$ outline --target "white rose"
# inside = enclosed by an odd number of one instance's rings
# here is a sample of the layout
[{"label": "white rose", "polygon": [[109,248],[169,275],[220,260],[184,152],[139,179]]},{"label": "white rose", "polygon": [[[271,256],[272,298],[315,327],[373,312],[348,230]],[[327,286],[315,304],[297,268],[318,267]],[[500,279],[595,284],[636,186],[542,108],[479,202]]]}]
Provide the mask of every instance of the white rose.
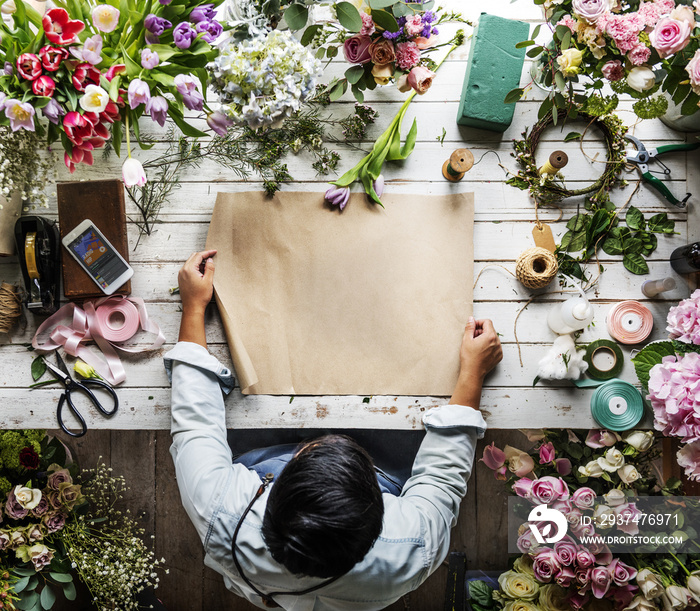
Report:
[{"label": "white rose", "polygon": [[647,66],[637,66],[631,69],[627,77],[627,83],[629,87],[641,93],[653,87],[655,83],[655,73]]},{"label": "white rose", "polygon": [[603,496],[610,507],[616,507],[626,502],[626,494],[621,490],[615,487]]},{"label": "white rose", "polygon": [[615,448],[610,448],[605,453],[604,457],[599,457],[597,461],[600,467],[605,471],[614,472],[621,468],[625,463],[625,458],[621,451]]},{"label": "white rose", "polygon": [[630,484],[634,482],[640,478],[640,474],[633,465],[625,465],[616,472],[624,484]]},{"label": "white rose", "polygon": [[632,431],[623,438],[624,441],[635,449],[642,452],[648,450],[652,445],[654,441],[654,435],[653,431]]},{"label": "white rose", "polygon": [[647,600],[642,595],[638,595],[631,601],[627,607],[625,607],[623,611],[659,611],[655,603]]},{"label": "white rose", "polygon": [[670,611],[680,611],[686,608],[691,598],[689,591],[685,587],[675,586],[669,586],[661,597],[664,605],[664,608]]},{"label": "white rose", "polygon": [[694,601],[700,602],[700,571],[693,571],[688,578],[686,586],[689,591],[691,596],[696,600]]},{"label": "white rose", "polygon": [[592,518],[594,523],[600,528],[610,528],[615,522],[615,515],[612,509],[605,505],[598,505],[595,509]]},{"label": "white rose", "polygon": [[579,472],[583,475],[587,477],[595,477],[593,478],[601,477],[604,471],[596,461],[590,461],[587,465],[579,467]]},{"label": "white rose", "polygon": [[557,62],[562,73],[566,76],[573,76],[578,74],[583,55],[583,52],[573,47],[571,47],[561,52],[561,56],[557,57]]},{"label": "white rose", "polygon": [[42,494],[39,489],[33,489],[17,485],[14,490],[14,494],[18,502],[23,508],[31,510],[37,506],[41,500]]},{"label": "white rose", "polygon": [[657,574],[645,568],[640,571],[637,576],[636,581],[643,594],[647,600],[651,600],[657,598],[663,594],[664,588]]}]

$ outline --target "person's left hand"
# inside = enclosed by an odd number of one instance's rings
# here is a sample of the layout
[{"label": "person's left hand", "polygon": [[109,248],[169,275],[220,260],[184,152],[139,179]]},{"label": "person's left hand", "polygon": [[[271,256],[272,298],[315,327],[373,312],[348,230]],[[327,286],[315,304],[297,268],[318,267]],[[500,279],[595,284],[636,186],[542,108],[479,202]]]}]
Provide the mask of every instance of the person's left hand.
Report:
[{"label": "person's left hand", "polygon": [[213,281],[215,266],[212,257],[216,254],[217,250],[208,250],[193,253],[179,271],[178,280],[183,311],[204,311],[211,300],[213,292]]}]

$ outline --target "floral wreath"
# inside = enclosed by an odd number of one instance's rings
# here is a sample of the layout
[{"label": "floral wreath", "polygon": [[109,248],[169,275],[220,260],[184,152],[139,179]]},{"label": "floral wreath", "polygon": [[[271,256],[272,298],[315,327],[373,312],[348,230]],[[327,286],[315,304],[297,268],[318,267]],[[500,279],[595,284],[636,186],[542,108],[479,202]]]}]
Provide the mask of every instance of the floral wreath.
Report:
[{"label": "floral wreath", "polygon": [[[529,192],[536,202],[553,203],[569,197],[594,193],[591,199],[596,200],[621,182],[619,176],[625,166],[626,148],[625,135],[628,129],[616,114],[607,114],[599,116],[578,110],[574,119],[588,122],[588,127],[593,124],[603,132],[607,153],[606,169],[595,182],[581,189],[569,190],[554,176],[548,178],[539,174],[535,155],[541,135],[550,126],[571,117],[571,110],[558,110],[557,121],[553,121],[553,114],[551,110],[534,125],[529,133],[527,129],[522,133],[523,140],[512,140],[515,152],[511,154],[522,168],[517,175],[507,180],[506,183]],[[577,136],[582,139],[583,135]]]}]

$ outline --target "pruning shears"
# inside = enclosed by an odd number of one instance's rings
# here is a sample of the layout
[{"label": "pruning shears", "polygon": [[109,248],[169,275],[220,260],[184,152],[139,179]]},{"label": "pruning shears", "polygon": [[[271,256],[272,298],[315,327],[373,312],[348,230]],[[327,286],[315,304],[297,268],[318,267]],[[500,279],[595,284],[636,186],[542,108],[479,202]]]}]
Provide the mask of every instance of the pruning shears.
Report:
[{"label": "pruning shears", "polygon": [[[694,150],[700,147],[700,143],[691,143],[664,145],[653,149],[647,150],[643,143],[639,139],[632,136],[626,135],[625,138],[634,144],[637,150],[636,154],[627,156],[626,161],[635,165],[640,170],[643,180],[648,183],[660,193],[664,196],[667,201],[680,208],[686,208],[688,199],[692,196],[689,192],[682,200],[677,199],[670,191],[663,181],[652,174],[659,173],[669,177],[671,170],[657,157],[667,153],[679,151],[689,151]],[[663,168],[663,170],[654,172],[649,170],[649,163],[655,161]]]}]

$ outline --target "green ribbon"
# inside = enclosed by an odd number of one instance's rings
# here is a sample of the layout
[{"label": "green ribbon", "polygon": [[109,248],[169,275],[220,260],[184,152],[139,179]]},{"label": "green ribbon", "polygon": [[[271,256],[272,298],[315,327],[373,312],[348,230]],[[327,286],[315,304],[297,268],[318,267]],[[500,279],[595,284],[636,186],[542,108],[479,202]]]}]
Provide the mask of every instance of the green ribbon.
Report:
[{"label": "green ribbon", "polygon": [[614,431],[623,431],[633,428],[640,422],[644,415],[644,404],[642,396],[638,389],[629,383],[618,379],[614,379],[603,382],[594,380],[575,380],[575,385],[580,388],[596,388],[591,399],[591,413],[595,421],[603,428]]}]

